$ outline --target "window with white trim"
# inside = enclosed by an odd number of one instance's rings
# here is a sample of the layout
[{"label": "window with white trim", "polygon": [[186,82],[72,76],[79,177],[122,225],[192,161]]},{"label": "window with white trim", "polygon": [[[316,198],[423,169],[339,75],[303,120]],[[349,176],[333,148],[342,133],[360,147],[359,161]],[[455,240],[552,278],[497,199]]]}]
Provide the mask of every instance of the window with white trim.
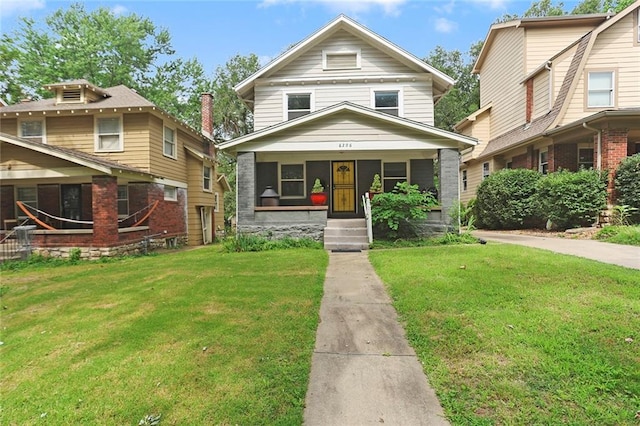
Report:
[{"label": "window with white trim", "polygon": [[635,38],[636,44],[640,44],[640,9],[639,7],[636,11],[635,18]]},{"label": "window with white trim", "polygon": [[482,166],[482,180],[486,179],[490,174],[490,166],[489,162],[485,162]]},{"label": "window with white trim", "polygon": [[165,185],[164,188],[164,197],[165,201],[177,201],[177,188],[172,186]]},{"label": "window with white trim", "polygon": [[36,119],[32,120],[21,120],[19,126],[19,137],[43,143],[46,143],[45,120],[43,119]]},{"label": "window with white trim", "polygon": [[379,91],[374,91],[373,100],[375,110],[396,116],[400,115],[400,90],[381,90]]},{"label": "window with white trim", "polygon": [[323,70],[330,70],[359,69],[361,66],[361,51],[357,50],[331,51],[323,51]]},{"label": "window with white trim", "polygon": [[212,189],[211,179],[212,177],[212,170],[211,166],[203,165],[203,190],[206,191],[210,192]]},{"label": "window with white trim", "polygon": [[313,102],[313,93],[309,92],[299,93],[285,93],[286,113],[286,120],[291,120],[311,113]]},{"label": "window with white trim", "polygon": [[305,198],[305,193],[304,168],[304,164],[280,164],[280,195],[284,198]]},{"label": "window with white trim", "polygon": [[220,199],[219,194],[220,193],[216,192],[214,194],[214,212],[216,212],[216,213],[220,211]]},{"label": "window with white trim", "polygon": [[407,162],[389,162],[383,164],[383,192],[392,192],[396,184],[407,181]]},{"label": "window with white trim", "polygon": [[582,168],[589,169],[594,167],[594,150],[593,146],[578,146],[578,169]]},{"label": "window with white trim", "polygon": [[[25,204],[36,209],[38,208],[37,190],[37,186],[19,186],[15,188],[15,200],[20,201]],[[27,217],[25,213],[21,209],[16,206],[16,217],[19,219],[26,219]],[[37,216],[33,210],[29,208],[29,210]]]},{"label": "window with white trim", "polygon": [[128,191],[128,185],[118,185],[117,190],[117,197],[118,217],[126,217],[129,213],[129,207],[128,200],[129,202]]},{"label": "window with white trim", "polygon": [[175,159],[177,158],[176,139],[176,130],[167,126],[164,126],[163,137],[163,154],[168,157]]},{"label": "window with white trim", "polygon": [[588,92],[587,107],[610,107],[614,106],[614,71],[599,71],[597,72],[588,72]]},{"label": "window with white trim", "polygon": [[120,116],[110,117],[96,117],[96,141],[95,150],[98,152],[110,152],[123,151],[122,122]]},{"label": "window with white trim", "polygon": [[539,154],[539,172],[545,175],[548,173],[548,151],[546,150],[544,151],[540,151]]},{"label": "window with white trim", "polygon": [[468,181],[467,170],[463,170],[462,173],[462,190],[465,191],[467,190],[468,186]]}]

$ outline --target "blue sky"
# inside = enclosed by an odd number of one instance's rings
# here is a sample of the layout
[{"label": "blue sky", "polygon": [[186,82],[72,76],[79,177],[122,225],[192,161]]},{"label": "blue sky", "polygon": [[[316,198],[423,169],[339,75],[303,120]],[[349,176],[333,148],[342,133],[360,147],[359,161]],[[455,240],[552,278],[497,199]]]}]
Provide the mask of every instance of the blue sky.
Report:
[{"label": "blue sky", "polygon": [[[103,6],[111,9],[116,13],[134,13],[151,19],[157,26],[167,28],[172,36],[172,43],[179,57],[198,58],[210,74],[234,55],[256,53],[263,63],[276,56],[292,44],[299,41],[324,25],[341,13],[346,14],[380,35],[422,59],[438,45],[448,50],[456,49],[466,52],[472,43],[484,39],[492,22],[506,13],[520,14],[530,6],[531,1],[525,0],[292,0],[255,0],[233,1],[210,0],[190,1],[94,1],[84,2],[88,11]],[[1,0],[0,5],[0,31],[10,33],[17,25],[19,17],[30,17],[39,22],[57,9],[67,7],[71,2],[43,0]],[[571,10],[577,1],[564,1],[565,8]]]}]

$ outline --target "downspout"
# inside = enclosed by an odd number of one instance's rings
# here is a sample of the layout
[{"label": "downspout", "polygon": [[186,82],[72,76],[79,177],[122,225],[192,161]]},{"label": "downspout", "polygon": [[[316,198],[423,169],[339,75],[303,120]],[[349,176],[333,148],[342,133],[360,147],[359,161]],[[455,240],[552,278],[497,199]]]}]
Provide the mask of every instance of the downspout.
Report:
[{"label": "downspout", "polygon": [[601,130],[589,126],[585,123],[583,123],[583,127],[588,130],[592,131],[597,134],[597,165],[596,169],[600,171],[602,170],[602,147]]}]

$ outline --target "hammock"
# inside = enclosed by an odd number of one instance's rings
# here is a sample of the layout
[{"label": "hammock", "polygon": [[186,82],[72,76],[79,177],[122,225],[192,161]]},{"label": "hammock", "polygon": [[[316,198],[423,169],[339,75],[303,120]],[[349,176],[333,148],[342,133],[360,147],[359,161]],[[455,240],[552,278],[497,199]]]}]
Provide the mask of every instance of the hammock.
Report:
[{"label": "hammock", "polygon": [[[50,230],[55,230],[57,229],[42,221],[29,210],[34,210],[37,214],[41,214],[49,218],[63,222],[87,225],[93,225],[94,221],[87,221],[77,220],[55,216],[29,205],[25,204],[20,201],[16,201],[17,206],[33,221],[44,228]],[[133,217],[135,217],[144,210],[148,209],[147,213],[139,220],[132,225],[134,227],[138,226],[148,218],[158,205],[160,201],[155,201],[155,202],[122,219],[117,220],[119,224]]]}]

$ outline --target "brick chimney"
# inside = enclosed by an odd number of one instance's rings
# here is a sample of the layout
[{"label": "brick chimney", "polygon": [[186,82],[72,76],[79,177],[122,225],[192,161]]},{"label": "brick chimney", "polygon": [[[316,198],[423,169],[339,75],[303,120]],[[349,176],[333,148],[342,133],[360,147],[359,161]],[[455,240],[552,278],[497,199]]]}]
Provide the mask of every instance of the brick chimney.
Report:
[{"label": "brick chimney", "polygon": [[201,96],[201,124],[202,132],[207,138],[213,139],[213,97],[211,93],[203,93]]}]

